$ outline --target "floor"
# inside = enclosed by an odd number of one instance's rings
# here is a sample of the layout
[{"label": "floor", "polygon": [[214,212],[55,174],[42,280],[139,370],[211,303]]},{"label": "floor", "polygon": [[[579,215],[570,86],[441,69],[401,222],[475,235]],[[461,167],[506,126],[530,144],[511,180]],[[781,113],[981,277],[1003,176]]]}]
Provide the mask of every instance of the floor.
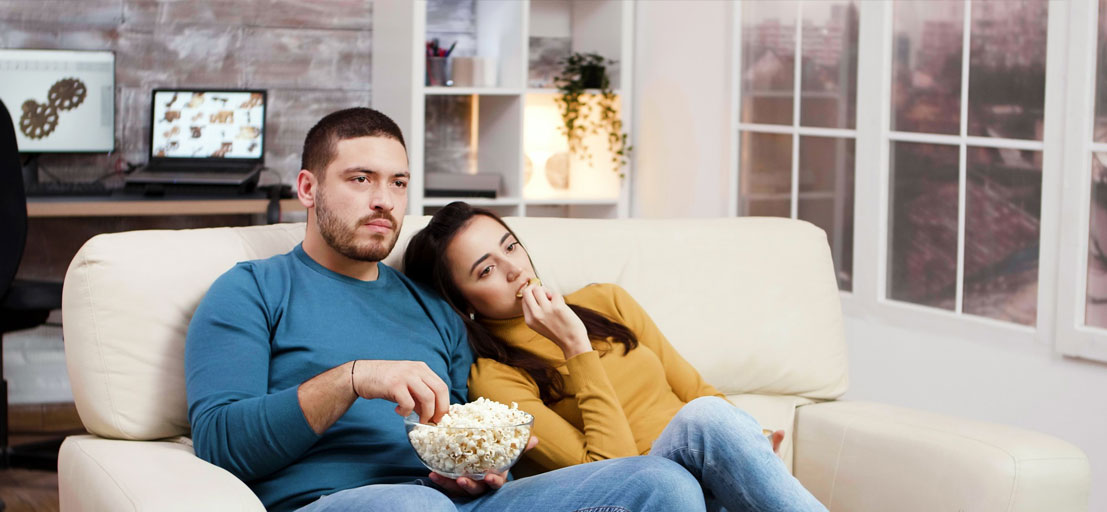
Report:
[{"label": "floor", "polygon": [[[13,445],[56,437],[68,434],[79,433],[83,430],[74,405],[70,402],[60,404],[41,404],[11,405],[9,409],[10,440]],[[59,510],[58,495],[58,480],[56,471],[48,471],[21,469],[0,470],[0,497],[6,504],[5,512],[55,512]]]},{"label": "floor", "polygon": [[0,470],[0,496],[6,504],[5,512],[59,512],[57,472],[48,471],[17,469]]}]

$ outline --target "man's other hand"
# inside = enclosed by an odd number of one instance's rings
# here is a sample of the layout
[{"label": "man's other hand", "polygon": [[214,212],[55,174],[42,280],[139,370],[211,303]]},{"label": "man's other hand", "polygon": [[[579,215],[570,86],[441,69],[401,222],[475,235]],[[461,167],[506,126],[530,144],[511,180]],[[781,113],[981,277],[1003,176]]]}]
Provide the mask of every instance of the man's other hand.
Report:
[{"label": "man's other hand", "polygon": [[[454,479],[432,472],[429,476],[433,482],[444,489],[448,495],[457,497],[472,496],[478,496],[486,492],[490,489],[495,490],[500,488],[506,483],[507,472],[500,473],[490,472],[486,473],[483,480],[475,480],[465,477]],[[531,436],[523,452],[528,451],[538,445],[538,437]]]}]

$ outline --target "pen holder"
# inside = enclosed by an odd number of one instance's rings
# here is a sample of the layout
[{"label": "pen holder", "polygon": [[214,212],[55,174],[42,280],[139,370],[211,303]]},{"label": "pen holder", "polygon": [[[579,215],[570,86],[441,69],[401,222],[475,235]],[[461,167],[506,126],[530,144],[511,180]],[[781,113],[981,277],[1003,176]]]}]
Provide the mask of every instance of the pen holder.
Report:
[{"label": "pen holder", "polygon": [[432,57],[428,56],[426,59],[426,86],[452,86],[451,69],[450,59],[447,57]]}]

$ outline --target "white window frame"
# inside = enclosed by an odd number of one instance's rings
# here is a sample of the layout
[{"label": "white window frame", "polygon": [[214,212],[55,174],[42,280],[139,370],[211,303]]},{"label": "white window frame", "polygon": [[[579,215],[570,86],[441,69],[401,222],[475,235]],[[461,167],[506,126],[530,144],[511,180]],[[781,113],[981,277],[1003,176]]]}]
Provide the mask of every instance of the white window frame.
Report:
[{"label": "white window frame", "polygon": [[[1074,5],[1086,3],[1050,0],[1047,42],[1046,83],[1042,141],[995,140],[985,137],[966,136],[967,101],[962,101],[961,134],[952,136],[892,132],[891,127],[891,91],[893,44],[893,2],[858,1],[859,16],[854,225],[852,292],[841,294],[843,312],[850,317],[898,326],[917,331],[1002,345],[1034,345],[1047,348],[1055,337],[1056,316],[1060,313],[1057,303],[1059,257],[1061,204],[1070,204],[1067,176],[1065,201],[1061,201],[1062,169],[1073,169],[1062,156],[1073,152],[1066,147],[1064,136],[1071,122],[1066,117],[1074,96],[1065,72],[1072,58],[1065,50],[1076,36],[1067,27],[1082,15]],[[915,141],[978,147],[1031,149],[1043,151],[1037,322],[1033,327],[961,313],[963,266],[966,150],[961,150],[958,249],[958,297],[956,310],[952,311],[890,299],[887,294],[889,212],[890,146],[893,141]],[[741,7],[735,7],[734,24],[735,85],[732,118],[734,148],[731,173],[731,210],[736,215],[739,190],[740,132],[750,125],[739,124],[741,103]],[[962,96],[967,100],[968,60],[971,14],[966,10],[962,66]],[[1084,21],[1094,28],[1095,18],[1084,13]],[[1080,179],[1086,178],[1090,162],[1081,168]],[[1103,331],[1103,348],[1107,351],[1107,331]],[[1085,226],[1083,243],[1086,247],[1087,230]],[[1094,78],[1094,65],[1087,73]]]},{"label": "white window frame", "polygon": [[[799,186],[800,180],[800,138],[810,136],[853,140],[855,144],[855,175],[857,170],[856,159],[859,120],[855,120],[854,128],[834,128],[801,126],[802,86],[803,2],[798,0],[796,9],[795,38],[795,53],[793,75],[793,95],[791,124],[786,125],[778,124],[746,123],[741,121],[741,58],[742,52],[741,27],[742,7],[740,3],[734,5],[733,21],[738,29],[732,31],[734,38],[735,65],[732,76],[734,105],[732,116],[734,147],[732,152],[731,173],[732,193],[728,202],[728,211],[737,216],[739,212],[741,198],[740,183],[741,133],[791,135],[791,163],[790,218],[797,219],[800,196]],[[839,249],[835,245],[838,240],[828,240],[833,249]],[[854,272],[851,268],[851,289],[854,285]],[[842,253],[838,250],[832,250],[835,259]],[[843,296],[851,295],[852,291],[840,291]],[[859,32],[858,45],[861,36]],[[835,270],[838,264],[836,259]]]},{"label": "white window frame", "polygon": [[1084,326],[1085,313],[1091,193],[1091,155],[1093,151],[1107,151],[1107,143],[1092,143],[1095,118],[1095,84],[1098,11],[1098,1],[1072,2],[1067,15],[1069,67],[1065,110],[1069,115],[1065,122],[1064,177],[1061,193],[1063,205],[1074,205],[1063,209],[1060,221],[1059,283],[1056,304],[1057,326],[1056,348],[1062,354],[1107,362],[1107,329]]}]

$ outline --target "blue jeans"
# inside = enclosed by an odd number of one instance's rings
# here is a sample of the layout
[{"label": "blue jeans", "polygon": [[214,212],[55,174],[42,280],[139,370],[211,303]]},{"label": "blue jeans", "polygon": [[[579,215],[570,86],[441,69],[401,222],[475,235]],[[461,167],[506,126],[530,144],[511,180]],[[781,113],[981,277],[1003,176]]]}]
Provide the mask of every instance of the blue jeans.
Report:
[{"label": "blue jeans", "polygon": [[578,465],[508,482],[500,489],[475,498],[451,499],[427,482],[417,481],[410,484],[386,484],[370,485],[346,490],[322,497],[296,512],[365,511],[430,512],[484,512],[526,510],[560,512],[577,512],[704,511],[704,496],[699,483],[680,465],[661,457],[639,456]]},{"label": "blue jeans", "polygon": [[758,422],[747,413],[718,397],[701,397],[686,404],[670,422],[652,446],[650,454],[675,461],[686,468],[701,483],[709,510],[734,512],[757,511],[827,511],[825,507],[808,492],[797,479],[790,474],[784,464],[772,450],[771,442],[766,439]]}]

